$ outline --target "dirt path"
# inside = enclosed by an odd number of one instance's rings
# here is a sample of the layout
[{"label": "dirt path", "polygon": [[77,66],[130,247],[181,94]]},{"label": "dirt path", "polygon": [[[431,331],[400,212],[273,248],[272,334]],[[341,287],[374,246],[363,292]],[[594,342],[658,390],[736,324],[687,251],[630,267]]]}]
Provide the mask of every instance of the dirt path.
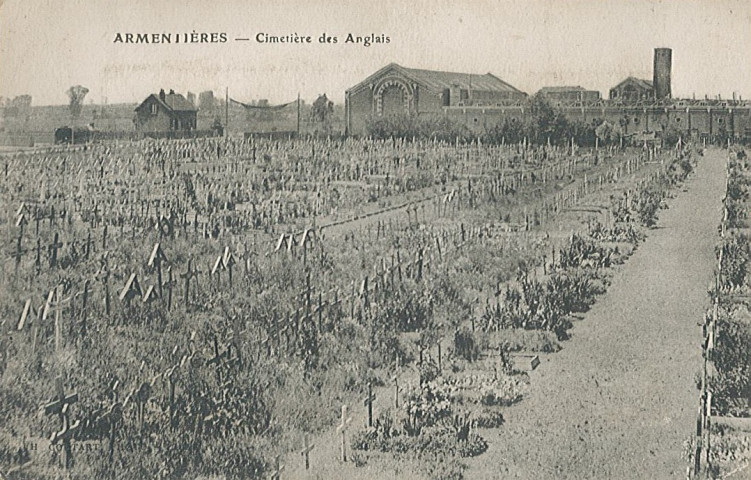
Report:
[{"label": "dirt path", "polygon": [[572,330],[573,338],[566,343],[562,351],[544,359],[542,365],[531,375],[532,387],[524,401],[505,411],[507,423],[502,429],[482,432],[491,446],[487,453],[471,460],[467,479],[515,478],[532,479],[646,479],[685,478],[687,463],[682,457],[683,443],[694,431],[697,412],[697,393],[694,376],[700,367],[701,318],[707,303],[707,290],[711,283],[715,260],[713,250],[716,239],[725,177],[725,152],[711,149],[700,162],[696,173],[670,203],[670,208],[660,212],[659,228],[651,231],[647,240],[615,276],[609,290]]}]

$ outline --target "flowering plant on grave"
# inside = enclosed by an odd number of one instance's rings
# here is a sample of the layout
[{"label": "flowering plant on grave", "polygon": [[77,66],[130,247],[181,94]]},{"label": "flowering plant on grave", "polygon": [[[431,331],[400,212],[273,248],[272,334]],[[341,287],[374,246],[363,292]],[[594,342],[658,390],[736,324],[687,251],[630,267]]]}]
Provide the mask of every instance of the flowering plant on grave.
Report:
[{"label": "flowering plant on grave", "polygon": [[509,406],[520,401],[523,395],[524,388],[524,384],[516,378],[504,376],[496,380],[488,378],[480,387],[480,403],[487,406]]},{"label": "flowering plant on grave", "polygon": [[720,276],[722,289],[728,291],[737,290],[747,284],[749,265],[751,258],[751,238],[747,235],[740,235],[726,239],[724,243],[720,248],[722,252],[721,274]]},{"label": "flowering plant on grave", "polygon": [[526,389],[526,385],[523,381],[516,377],[503,375],[499,377],[495,377],[485,374],[476,374],[454,379],[450,382],[456,389],[468,390],[472,392],[480,392],[470,400],[488,406],[509,406],[521,400]]},{"label": "flowering plant on grave", "polygon": [[442,377],[433,381],[423,383],[419,388],[411,390],[407,394],[404,407],[407,417],[404,421],[404,428],[408,435],[419,435],[423,428],[433,426],[442,420],[452,417],[452,398],[456,391],[455,387],[451,386]]}]

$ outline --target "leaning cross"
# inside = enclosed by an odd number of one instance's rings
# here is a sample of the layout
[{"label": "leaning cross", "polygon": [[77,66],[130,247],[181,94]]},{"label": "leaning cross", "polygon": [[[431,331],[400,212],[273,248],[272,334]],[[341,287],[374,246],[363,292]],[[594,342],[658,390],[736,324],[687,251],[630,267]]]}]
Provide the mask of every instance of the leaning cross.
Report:
[{"label": "leaning cross", "polygon": [[341,413],[341,424],[337,428],[337,432],[341,434],[341,456],[342,462],[347,462],[346,451],[346,430],[353,419],[347,415],[347,405],[343,405]]}]

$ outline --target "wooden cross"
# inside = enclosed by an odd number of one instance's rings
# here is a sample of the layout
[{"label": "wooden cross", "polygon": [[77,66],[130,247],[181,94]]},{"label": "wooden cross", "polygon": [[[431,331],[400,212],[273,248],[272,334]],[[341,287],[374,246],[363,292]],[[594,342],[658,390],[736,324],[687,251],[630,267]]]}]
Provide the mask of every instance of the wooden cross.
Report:
[{"label": "wooden cross", "polygon": [[150,256],[148,262],[148,266],[154,268],[152,267],[156,266],[158,278],[158,287],[159,295],[161,298],[163,293],[162,288],[162,263],[168,261],[159,243],[156,243],[153,248]]},{"label": "wooden cross", "polygon": [[54,235],[54,239],[52,243],[48,247],[50,255],[50,268],[54,268],[57,264],[58,250],[62,248],[63,244],[59,240],[59,234],[56,232]]},{"label": "wooden cross", "polygon": [[398,371],[397,373],[393,378],[395,388],[394,403],[395,408],[399,409],[399,393],[400,389],[398,381]]},{"label": "wooden cross", "polygon": [[62,347],[62,333],[61,314],[64,305],[72,300],[72,296],[65,299],[62,298],[62,285],[57,285],[59,286],[49,292],[43,313],[42,320],[46,320],[51,309],[55,309],[55,344],[56,352],[60,352]]},{"label": "wooden cross", "polygon": [[371,382],[368,382],[368,396],[364,400],[363,404],[368,407],[368,427],[373,427],[373,403],[376,399],[376,395],[372,391],[372,386]]},{"label": "wooden cross", "polygon": [[271,480],[280,480],[281,478],[281,474],[285,467],[284,465],[280,463],[280,457],[278,454],[275,458],[275,469],[272,473]]},{"label": "wooden cross", "polygon": [[341,456],[342,462],[347,462],[346,451],[346,431],[350,424],[353,419],[347,415],[347,405],[343,405],[341,413],[341,423],[337,428],[337,432],[341,434]]},{"label": "wooden cross", "polygon": [[[143,381],[138,387],[134,387],[128,394],[123,402],[122,407],[125,408],[130,403],[131,399],[136,403],[137,411],[136,410],[138,424],[140,429],[143,429],[144,420],[145,406],[151,395],[151,382]],[[144,370],[145,362],[142,362],[140,370]]]},{"label": "wooden cross", "polygon": [[78,394],[76,393],[66,396],[64,390],[62,375],[56,378],[57,399],[49,403],[44,406],[44,411],[46,415],[57,414],[60,419],[62,428],[59,432],[55,432],[51,435],[50,440],[55,445],[59,440],[63,441],[65,459],[64,460],[65,468],[68,469],[72,467],[73,457],[70,441],[80,427],[80,422],[76,422],[70,426],[68,406],[78,401]]},{"label": "wooden cross", "polygon": [[226,246],[222,258],[222,262],[224,267],[228,272],[230,290],[233,286],[233,267],[236,262],[228,246]]},{"label": "wooden cross", "polygon": [[167,311],[171,310],[173,286],[177,283],[173,279],[172,266],[167,267],[167,273],[168,281],[162,285],[167,287]]},{"label": "wooden cross", "polygon": [[364,307],[369,310],[369,297],[368,295],[369,291],[368,278],[369,277],[365,276],[361,284],[360,293],[360,297],[362,298]]},{"label": "wooden cross", "polygon": [[[178,363],[167,370],[164,375],[167,379],[169,383],[169,415],[170,425],[174,430],[175,424],[175,387],[176,379],[175,379],[177,370],[181,365]],[[175,348],[175,353],[177,350],[177,345]]]},{"label": "wooden cross", "polygon": [[84,249],[84,257],[88,259],[91,252],[92,241],[91,240],[91,230],[89,229]]},{"label": "wooden cross", "polygon": [[21,261],[22,256],[28,251],[22,248],[22,233],[17,237],[16,247],[16,251],[14,256],[15,262],[15,276],[17,277]]},{"label": "wooden cross", "polygon": [[142,299],[144,303],[150,303],[157,299],[162,297],[160,296],[158,292],[154,287],[153,285],[149,285],[145,291],[143,293],[143,297]]},{"label": "wooden cross", "polygon": [[38,236],[37,238],[36,253],[35,263],[36,275],[38,276],[41,272],[41,240]]},{"label": "wooden cross", "polygon": [[186,272],[179,276],[184,279],[185,288],[184,293],[184,302],[186,306],[188,306],[190,286],[191,279],[197,277],[201,272],[195,269],[192,265],[192,260],[189,259],[187,265]]},{"label": "wooden cross", "polygon": [[314,449],[315,445],[309,442],[309,438],[307,434],[304,434],[303,449],[301,450],[301,454],[304,458],[305,464],[305,470],[309,470],[309,456],[310,452]]},{"label": "wooden cross", "polygon": [[31,299],[27,299],[25,303],[24,307],[17,326],[17,331],[22,331],[26,323],[29,313],[32,313]]},{"label": "wooden cross", "polygon": [[230,356],[230,349],[226,348],[220,355],[219,350],[218,338],[214,335],[213,341],[214,353],[214,357],[210,359],[207,363],[207,365],[217,365],[217,375],[221,382],[221,373],[219,369],[220,362],[224,360],[229,360]]},{"label": "wooden cross", "polygon": [[119,298],[121,302],[126,301],[128,302],[137,296],[143,297],[143,291],[140,286],[136,273],[132,273],[127,281],[120,294]]},{"label": "wooden cross", "polygon": [[210,272],[210,277],[216,277],[217,286],[221,284],[221,272],[224,268],[224,265],[222,261],[222,257],[220,254],[217,258]]},{"label": "wooden cross", "polygon": [[102,259],[102,264],[100,268],[97,273],[97,279],[103,283],[104,290],[105,296],[105,312],[109,317],[110,311],[110,302],[109,287],[108,282],[110,273],[107,264],[107,254],[105,253]]},{"label": "wooden cross", "polygon": [[72,296],[74,297],[83,296],[82,301],[80,314],[80,318],[81,332],[82,336],[86,336],[86,327],[87,309],[88,301],[90,286],[90,279],[85,279],[84,286],[83,290]]}]

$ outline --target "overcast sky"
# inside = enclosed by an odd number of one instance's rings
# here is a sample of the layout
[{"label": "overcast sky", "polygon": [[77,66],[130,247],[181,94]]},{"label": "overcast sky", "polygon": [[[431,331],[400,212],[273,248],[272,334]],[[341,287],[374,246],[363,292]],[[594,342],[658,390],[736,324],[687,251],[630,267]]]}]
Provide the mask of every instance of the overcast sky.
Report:
[{"label": "overcast sky", "polygon": [[[78,83],[91,89],[86,102],[136,102],[161,88],[196,92],[212,89],[221,97],[228,86],[231,97],[244,101],[267,97],[273,104],[295,99],[298,92],[309,102],[322,92],[341,103],[345,90],[391,61],[409,67],[496,75],[529,94],[546,85],[580,85],[603,93],[628,75],[651,79],[654,47],[673,48],[673,96],[732,95],[733,91],[751,99],[751,1],[747,0],[451,0],[377,0],[362,2],[339,0],[168,1],[130,0],[0,0],[0,96],[33,95],[33,105],[67,104],[66,89]],[[227,33],[228,42],[216,44],[114,44],[116,33],[192,33]],[[258,33],[312,35],[311,45],[263,45],[253,40]],[[367,46],[342,43],[348,33],[359,35],[387,35],[391,43]],[[324,33],[339,37],[337,45],[320,45],[317,38]]]}]

